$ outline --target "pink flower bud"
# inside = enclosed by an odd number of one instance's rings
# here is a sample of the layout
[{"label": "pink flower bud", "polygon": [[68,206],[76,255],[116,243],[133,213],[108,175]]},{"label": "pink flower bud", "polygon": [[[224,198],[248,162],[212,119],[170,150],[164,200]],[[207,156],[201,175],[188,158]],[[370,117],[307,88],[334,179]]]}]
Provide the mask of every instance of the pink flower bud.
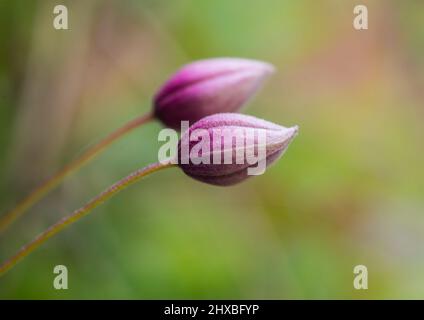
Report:
[{"label": "pink flower bud", "polygon": [[266,79],[274,70],[273,66],[264,62],[238,58],[213,58],[215,59],[200,60],[184,66],[171,77],[163,86],[154,98],[154,115],[168,127],[178,129],[181,122],[185,120],[193,123],[208,115],[225,112],[237,112],[258,90]]},{"label": "pink flower bud", "polygon": [[[298,127],[286,128],[251,116],[233,113],[223,113],[209,116],[202,119],[191,126],[182,136],[178,144],[179,165],[187,175],[197,180],[210,184],[223,186],[232,185],[240,182],[252,175],[262,174],[266,167],[279,158],[288,147],[293,138],[297,135]],[[255,173],[253,169],[259,168],[261,163],[263,164],[263,171]],[[230,162],[225,163],[225,156]],[[243,159],[239,156],[243,154]]]}]

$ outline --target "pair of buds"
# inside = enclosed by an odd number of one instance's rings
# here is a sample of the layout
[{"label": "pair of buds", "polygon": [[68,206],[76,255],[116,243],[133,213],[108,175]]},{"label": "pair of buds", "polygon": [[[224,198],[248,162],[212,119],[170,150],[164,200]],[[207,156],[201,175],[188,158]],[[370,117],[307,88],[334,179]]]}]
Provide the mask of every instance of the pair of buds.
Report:
[{"label": "pair of buds", "polygon": [[[165,126],[175,129],[179,128],[183,120],[194,124],[182,134],[178,147],[178,158],[181,158],[181,144],[188,139],[188,151],[190,155],[188,162],[177,162],[181,169],[190,177],[209,184],[224,186],[232,185],[245,180],[253,164],[248,161],[238,162],[237,156],[241,150],[243,155],[249,150],[256,150],[262,147],[265,152],[258,153],[257,162],[265,162],[265,168],[281,156],[297,133],[297,126],[286,128],[258,118],[237,113],[255,94],[274,69],[270,64],[253,60],[234,58],[221,58],[198,61],[184,66],[165,83],[154,99],[153,111],[146,115],[138,117],[113,132],[49,179],[36,189],[12,210],[0,218],[0,231],[5,229],[28,209],[68,176],[103,150],[114,141],[133,129],[155,118],[161,121]],[[173,162],[163,163],[159,162],[138,170],[123,178],[95,197],[84,206],[63,218],[40,234],[35,239],[24,246],[13,256],[0,266],[0,276],[52,236],[89,213],[96,207],[123,189],[147,175],[162,169],[177,166]],[[196,147],[189,136],[197,130],[203,130],[213,146],[217,140],[221,141],[224,137],[216,137],[216,132],[232,132],[236,141],[242,141],[242,145],[232,142],[226,146],[221,143],[219,149],[206,149],[192,157],[192,149]],[[212,161],[203,162],[202,159],[223,158],[226,154],[230,154],[231,161],[217,164]],[[265,138],[263,142],[251,136],[255,137],[259,130]]]},{"label": "pair of buds", "polygon": [[[247,103],[262,86],[264,82],[274,71],[274,67],[267,63],[259,61],[239,58],[216,58],[193,62],[183,67],[178,71],[163,85],[154,98],[152,111],[136,118],[114,131],[99,142],[88,149],[61,170],[46,180],[11,210],[0,217],[0,232],[4,231],[12,223],[65,179],[123,135],[153,119],[159,119],[166,127],[175,129],[179,128],[182,121],[188,121],[193,124],[189,132],[199,128],[206,129],[211,135],[218,130],[243,128],[243,133],[234,138],[245,141],[243,148],[247,150],[258,146],[258,141],[248,142],[246,138],[251,132],[261,129],[266,131],[267,140],[264,153],[257,160],[268,165],[277,159],[285,150],[297,132],[297,127],[287,128],[262,120],[236,113]],[[184,172],[197,180],[216,185],[231,185],[242,181],[248,177],[246,172],[251,164],[247,162],[242,165],[235,165],[236,160],[224,165],[205,164],[195,165],[196,161],[192,161],[187,165],[180,165]],[[224,153],[233,151],[222,148],[219,152]],[[237,146],[229,146],[233,149]]]},{"label": "pair of buds", "polygon": [[[154,99],[154,116],[168,127],[176,129],[180,127],[182,121],[187,120],[191,123],[195,122],[182,137],[186,137],[196,130],[207,130],[209,140],[213,142],[215,132],[233,131],[234,139],[243,141],[242,151],[259,148],[260,141],[256,139],[247,139],[247,137],[256,133],[260,130],[265,133],[265,152],[256,160],[265,162],[267,166],[279,158],[284,152],[298,131],[297,126],[288,128],[250,116],[234,113],[240,110],[254,95],[262,86],[264,82],[274,71],[274,67],[268,63],[246,59],[226,58],[213,59],[198,61],[185,66],[166,82]],[[184,172],[195,179],[209,184],[225,186],[241,182],[249,177],[248,170],[252,165],[246,161],[242,163],[236,163],[236,154],[235,150],[238,146],[231,144],[227,149],[222,145],[218,152],[223,154],[227,152],[232,153],[232,161],[226,164],[200,163],[191,157],[189,163],[180,165]],[[196,157],[208,158],[216,155],[217,151],[211,149]],[[195,144],[189,143],[191,149]]]}]

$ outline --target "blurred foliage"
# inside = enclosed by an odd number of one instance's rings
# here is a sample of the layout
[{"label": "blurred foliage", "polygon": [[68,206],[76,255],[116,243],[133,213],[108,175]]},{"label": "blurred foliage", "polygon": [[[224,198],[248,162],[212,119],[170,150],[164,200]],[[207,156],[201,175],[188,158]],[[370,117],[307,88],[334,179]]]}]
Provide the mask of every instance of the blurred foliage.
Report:
[{"label": "blurred foliage", "polygon": [[[54,298],[262,298],[275,299],[300,298],[424,298],[424,216],[424,129],[423,125],[424,85],[424,3],[420,1],[361,1],[369,7],[370,30],[356,32],[352,27],[354,1],[215,0],[149,1],[60,1],[68,6],[70,30],[60,32],[52,27],[54,1],[5,1],[0,1],[0,163],[1,167],[0,196],[2,210],[9,208],[41,180],[56,170],[89,143],[131,118],[150,109],[152,95],[162,82],[181,65],[195,59],[218,56],[239,56],[266,60],[276,65],[279,71],[245,111],[287,126],[298,124],[301,132],[283,158],[263,175],[233,188],[217,188],[193,181],[177,170],[161,172],[139,183],[102,206],[89,216],[48,242],[0,280],[0,298]],[[115,144],[99,158],[68,180],[0,238],[0,258],[5,259],[44,228],[77,207],[122,176],[154,160],[160,145],[156,138],[161,125],[154,123],[139,129]],[[69,268],[69,290],[53,290],[53,267],[60,263]],[[353,290],[353,267],[359,264],[367,265],[369,273],[369,290]]]}]

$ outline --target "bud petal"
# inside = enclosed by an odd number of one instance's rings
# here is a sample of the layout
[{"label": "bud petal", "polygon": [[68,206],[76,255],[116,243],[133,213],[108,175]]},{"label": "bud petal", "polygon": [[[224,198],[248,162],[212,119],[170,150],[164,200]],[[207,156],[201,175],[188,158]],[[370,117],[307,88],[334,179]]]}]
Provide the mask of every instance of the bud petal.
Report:
[{"label": "bud petal", "polygon": [[[206,183],[223,186],[232,185],[240,182],[249,177],[249,169],[256,167],[262,161],[266,167],[278,159],[282,155],[298,132],[298,126],[288,128],[260,119],[246,115],[231,113],[223,113],[209,116],[202,119],[191,126],[181,137],[178,148],[179,160],[179,165],[185,173],[193,178]],[[198,154],[191,151],[199,149],[196,145],[205,142],[199,140],[193,141],[193,133],[203,130],[210,142],[208,150],[202,149]],[[182,160],[184,149],[181,145],[185,143],[188,147],[191,156],[185,164]],[[247,159],[248,150],[253,150],[255,157],[253,163]],[[231,159],[231,163],[224,163],[223,159],[225,152],[229,152]],[[237,154],[238,150],[244,154],[243,162],[237,162]],[[209,159],[208,163],[200,163],[199,159]],[[225,145],[225,139],[229,139],[230,143]],[[215,159],[220,159],[221,163],[216,163]],[[262,147],[263,153],[259,152]],[[260,139],[261,135],[265,139]]]},{"label": "bud petal", "polygon": [[264,62],[253,60],[237,58],[213,58],[215,59],[200,60],[184,66],[167,81],[154,98],[154,115],[168,127],[176,129],[180,127],[180,122],[184,120],[193,123],[208,115],[224,112],[237,112],[258,90],[266,79],[274,70],[273,66]]}]

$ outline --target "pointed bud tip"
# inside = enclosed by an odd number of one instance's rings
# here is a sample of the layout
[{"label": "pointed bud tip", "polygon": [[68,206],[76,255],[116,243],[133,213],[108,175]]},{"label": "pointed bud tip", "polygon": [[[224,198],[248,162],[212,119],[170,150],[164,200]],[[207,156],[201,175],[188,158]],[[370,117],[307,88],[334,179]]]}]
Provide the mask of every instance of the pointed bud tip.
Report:
[{"label": "pointed bud tip", "polygon": [[248,65],[248,69],[252,70],[256,70],[256,73],[264,78],[268,78],[269,77],[276,72],[276,67],[270,63],[258,60],[248,59],[243,59],[247,68]]},{"label": "pointed bud tip", "polygon": [[294,139],[298,134],[299,130],[299,126],[295,125],[295,126],[287,128],[285,133],[286,147],[287,148],[288,146]]},{"label": "pointed bud tip", "polygon": [[292,138],[296,137],[298,134],[299,130],[299,126],[297,125],[294,126],[289,128],[289,129],[291,133]]},{"label": "pointed bud tip", "polygon": [[276,72],[277,70],[275,66],[269,63],[265,62],[260,62],[263,64],[263,68],[264,72],[270,75]]}]

